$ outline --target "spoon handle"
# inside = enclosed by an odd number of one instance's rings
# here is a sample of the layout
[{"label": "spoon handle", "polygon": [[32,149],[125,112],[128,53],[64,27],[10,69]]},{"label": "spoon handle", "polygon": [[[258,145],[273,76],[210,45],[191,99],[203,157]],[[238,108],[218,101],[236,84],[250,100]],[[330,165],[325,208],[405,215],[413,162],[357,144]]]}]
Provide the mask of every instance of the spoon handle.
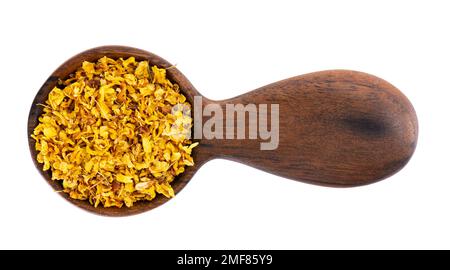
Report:
[{"label": "spoon handle", "polygon": [[[214,101],[202,98],[202,115],[194,107],[194,119],[202,119],[201,124],[194,127],[194,132],[198,135],[202,131],[200,143],[205,153],[204,159],[221,158],[237,161],[274,174],[295,180],[327,186],[352,186],[368,184],[386,178],[399,170],[408,162],[414,151],[418,136],[418,127],[417,118],[413,107],[406,97],[397,89],[386,81],[371,75],[354,71],[334,70],[313,73],[295,77],[277,82],[228,100]],[[245,119],[236,112],[232,113],[231,109],[247,111]],[[241,126],[245,127],[244,139],[242,132]]]}]

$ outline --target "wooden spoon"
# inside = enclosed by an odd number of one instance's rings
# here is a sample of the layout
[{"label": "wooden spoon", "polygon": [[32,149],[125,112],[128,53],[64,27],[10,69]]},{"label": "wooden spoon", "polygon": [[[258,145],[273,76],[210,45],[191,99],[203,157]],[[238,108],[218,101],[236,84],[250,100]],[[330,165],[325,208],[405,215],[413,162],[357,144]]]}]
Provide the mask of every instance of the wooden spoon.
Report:
[{"label": "wooden spoon", "polygon": [[[418,136],[418,122],[412,105],[400,91],[386,81],[371,75],[355,71],[339,70],[333,70],[312,73],[291,78],[271,84],[237,97],[221,101],[214,101],[201,97],[203,108],[209,104],[217,104],[224,108],[226,104],[279,104],[279,144],[275,150],[260,150],[262,139],[216,139],[199,139],[199,146],[194,148],[193,156],[196,165],[189,167],[172,183],[176,194],[184,187],[203,164],[211,159],[222,158],[237,161],[274,174],[298,181],[327,186],[346,187],[369,184],[383,179],[399,171],[409,160],[414,152]],[[37,163],[36,158],[35,141],[30,136],[38,123],[38,118],[42,113],[42,107],[36,104],[44,103],[49,93],[60,78],[65,78],[76,70],[85,61],[95,61],[104,56],[114,58],[134,56],[138,60],[148,60],[151,65],[167,68],[167,75],[170,80],[178,84],[190,103],[194,104],[194,96],[202,96],[181,72],[161,57],[143,50],[120,46],[105,46],[88,50],[73,57],[60,66],[47,80],[39,90],[31,107],[28,122],[29,146],[34,163],[47,182],[56,190],[62,190],[61,182],[51,180],[51,171],[42,171],[42,164]],[[136,203],[132,208],[95,208],[86,201],[73,200],[65,192],[58,193],[74,204],[86,210],[99,214],[111,216],[124,216],[140,213],[154,208],[168,201],[165,196],[157,196],[153,201]],[[208,117],[203,117],[202,122],[208,121]],[[227,128],[226,120],[223,129]]]}]

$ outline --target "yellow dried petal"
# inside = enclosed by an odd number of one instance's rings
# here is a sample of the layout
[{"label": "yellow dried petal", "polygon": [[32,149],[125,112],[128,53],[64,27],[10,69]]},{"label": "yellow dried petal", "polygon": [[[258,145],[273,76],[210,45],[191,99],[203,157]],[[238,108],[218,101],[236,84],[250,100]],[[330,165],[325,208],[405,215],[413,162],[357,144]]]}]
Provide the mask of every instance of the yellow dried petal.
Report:
[{"label": "yellow dried petal", "polygon": [[171,155],[170,150],[166,149],[165,151],[164,149],[164,153],[163,156],[166,161],[170,161],[171,157]]},{"label": "yellow dried petal", "polygon": [[160,193],[169,198],[174,197],[175,195],[173,190],[171,186],[167,184],[164,183],[162,184],[157,183],[156,186],[156,192]]},{"label": "yellow dried petal", "polygon": [[178,97],[174,95],[170,95],[166,97],[165,100],[169,102],[169,103],[173,105],[177,104],[178,100]]},{"label": "yellow dried petal", "polygon": [[155,161],[153,165],[150,168],[150,170],[152,174],[156,174],[162,172],[167,171],[169,167],[169,163],[162,161]]},{"label": "yellow dried petal", "polygon": [[172,162],[175,161],[179,160],[181,158],[181,154],[180,152],[176,152],[172,154],[171,159]]},{"label": "yellow dried petal", "polygon": [[46,155],[48,152],[48,143],[44,140],[42,140],[40,146],[40,147],[38,150],[36,146],[36,150],[40,151],[43,155]]},{"label": "yellow dried petal", "polygon": [[110,110],[109,108],[103,101],[100,101],[96,104],[98,104],[99,110],[101,114],[102,117],[108,120],[111,118]]},{"label": "yellow dried petal", "polygon": [[145,153],[151,153],[151,145],[150,138],[147,136],[143,136],[142,138],[142,142],[143,148]]},{"label": "yellow dried petal", "polygon": [[199,145],[199,142],[194,142],[196,143],[192,143],[189,147],[189,149],[191,149]]},{"label": "yellow dried petal", "polygon": [[43,131],[45,137],[46,136],[48,138],[52,138],[56,136],[57,136],[57,132],[55,128],[51,126],[46,126],[48,127],[45,127]]},{"label": "yellow dried petal", "polygon": [[148,84],[147,86],[139,88],[140,94],[144,97],[150,95],[155,91],[155,87],[154,84]]},{"label": "yellow dried petal", "polygon": [[137,78],[132,74],[125,74],[124,77],[126,82],[131,86],[135,86],[137,83]]},{"label": "yellow dried petal", "polygon": [[133,182],[129,183],[126,183],[124,189],[124,191],[131,193],[131,192],[135,191]]},{"label": "yellow dried petal", "polygon": [[135,73],[136,77],[141,79],[150,77],[149,76],[149,69],[148,62],[144,61],[140,61],[135,71]]},{"label": "yellow dried petal", "polygon": [[158,67],[154,66],[151,68],[153,75],[153,83],[155,83],[155,82],[159,84],[166,84],[166,70],[164,69],[159,69]]},{"label": "yellow dried petal", "polygon": [[60,89],[56,87],[55,86],[49,94],[48,101],[48,102],[52,107],[55,111],[57,109],[57,105],[58,107],[62,102],[65,96],[63,91]]},{"label": "yellow dried petal", "polygon": [[86,171],[87,172],[89,173],[92,169],[94,165],[93,161],[91,160],[90,160],[86,162],[84,166],[84,167]]},{"label": "yellow dried petal", "polygon": [[139,182],[141,183],[137,183],[135,186],[135,188],[137,191],[141,191],[147,189],[149,186],[150,188],[151,182]]},{"label": "yellow dried petal", "polygon": [[188,160],[184,160],[184,164],[188,166],[193,166],[194,164],[192,161]]},{"label": "yellow dried petal", "polygon": [[77,186],[77,182],[69,179],[64,179],[63,184],[63,188],[66,189],[73,189]]},{"label": "yellow dried petal", "polygon": [[94,64],[86,61],[85,60],[82,64],[82,68],[86,73],[87,74],[93,74],[95,70],[94,69]]},{"label": "yellow dried petal", "polygon": [[135,64],[135,58],[133,57],[129,57],[129,58],[123,61],[123,66],[126,67],[127,67],[131,64]]},{"label": "yellow dried petal", "polygon": [[125,183],[125,184],[128,183],[133,183],[133,178],[132,176],[128,176],[120,174],[119,173],[116,177],[116,179],[118,182]]},{"label": "yellow dried petal", "polygon": [[159,88],[154,92],[154,97],[155,95],[156,99],[162,99],[163,96],[165,92],[164,89],[160,88]]},{"label": "yellow dried petal", "polygon": [[132,162],[128,153],[126,154],[124,154],[121,160],[122,160],[123,163],[126,164],[128,168],[133,168],[134,166]]},{"label": "yellow dried petal", "polygon": [[99,135],[104,138],[108,138],[109,133],[108,132],[108,127],[104,126],[101,126],[99,130]]}]

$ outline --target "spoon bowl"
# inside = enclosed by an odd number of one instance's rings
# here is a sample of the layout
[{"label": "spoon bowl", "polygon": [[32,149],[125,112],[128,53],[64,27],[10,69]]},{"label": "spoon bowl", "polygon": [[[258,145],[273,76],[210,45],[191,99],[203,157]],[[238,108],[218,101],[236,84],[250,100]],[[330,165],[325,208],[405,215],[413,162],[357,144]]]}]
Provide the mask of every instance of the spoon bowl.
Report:
[{"label": "spoon bowl", "polygon": [[[237,124],[230,120],[229,114],[215,115],[216,123],[221,123],[220,128],[224,131],[223,136],[193,138],[200,143],[191,153],[196,165],[189,167],[171,183],[175,194],[181,191],[201,166],[208,161],[215,158],[223,158],[236,161],[286,178],[318,185],[338,187],[350,187],[368,184],[384,179],[400,170],[407,163],[414,152],[418,136],[418,126],[417,119],[413,106],[401,92],[389,83],[377,77],[361,72],[342,70],[322,71],[294,77],[268,85],[234,98],[220,101],[212,101],[202,96],[182,73],[161,57],[143,50],[121,46],[104,46],[85,51],[69,59],[54,71],[39,90],[31,107],[28,120],[28,135],[30,152],[35,165],[45,180],[57,191],[63,190],[60,181],[51,180],[51,170],[44,171],[36,159],[35,141],[30,137],[44,109],[37,104],[44,104],[50,92],[57,84],[59,79],[65,79],[86,61],[95,61],[104,56],[115,59],[133,57],[140,61],[147,60],[150,64],[166,69],[167,78],[178,85],[190,104],[200,100],[202,113],[208,106],[221,109],[225,112],[228,105],[243,105],[254,104],[257,109],[262,109],[261,105],[266,105],[272,109],[265,114],[259,113],[258,123],[265,122],[273,129],[278,126],[276,148],[262,151],[260,146],[268,140],[260,135],[250,139],[249,116],[243,120],[245,128],[244,138],[238,139]],[[65,192],[57,192],[63,197],[76,206],[97,214],[111,216],[126,216],[145,212],[163,204],[170,199],[160,195],[151,201],[139,201],[131,207],[116,208],[94,207],[86,201],[72,199]],[[209,118],[194,109],[193,121],[201,124],[193,126],[192,134],[202,134]],[[276,118],[269,117],[274,110],[278,108]]]}]

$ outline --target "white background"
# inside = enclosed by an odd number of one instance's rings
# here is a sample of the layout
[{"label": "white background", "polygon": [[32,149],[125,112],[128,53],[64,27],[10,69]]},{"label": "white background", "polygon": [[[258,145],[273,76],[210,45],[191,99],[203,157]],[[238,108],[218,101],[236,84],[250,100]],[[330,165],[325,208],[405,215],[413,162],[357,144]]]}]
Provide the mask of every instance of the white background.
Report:
[{"label": "white background", "polygon": [[[450,50],[450,6],[447,1],[314,1],[306,2],[224,1],[90,1],[0,1],[1,53],[0,76],[1,99],[0,166],[0,249],[37,249],[214,249],[383,249],[450,248],[449,106]],[[409,97],[417,112],[420,128],[419,144],[410,163],[399,173],[384,181],[364,187],[344,189],[318,187],[277,177],[240,164],[217,159],[204,166],[181,193],[168,203],[152,211],[126,218],[109,218],[94,215],[74,207],[53,192],[34,167],[28,150],[26,130],[29,108],[37,91],[53,70],[69,57],[91,47],[112,44],[133,46],[156,53],[177,66],[205,96],[214,99],[228,98],[284,78],[320,70],[342,68],[364,71],[381,77],[398,87]]]}]

